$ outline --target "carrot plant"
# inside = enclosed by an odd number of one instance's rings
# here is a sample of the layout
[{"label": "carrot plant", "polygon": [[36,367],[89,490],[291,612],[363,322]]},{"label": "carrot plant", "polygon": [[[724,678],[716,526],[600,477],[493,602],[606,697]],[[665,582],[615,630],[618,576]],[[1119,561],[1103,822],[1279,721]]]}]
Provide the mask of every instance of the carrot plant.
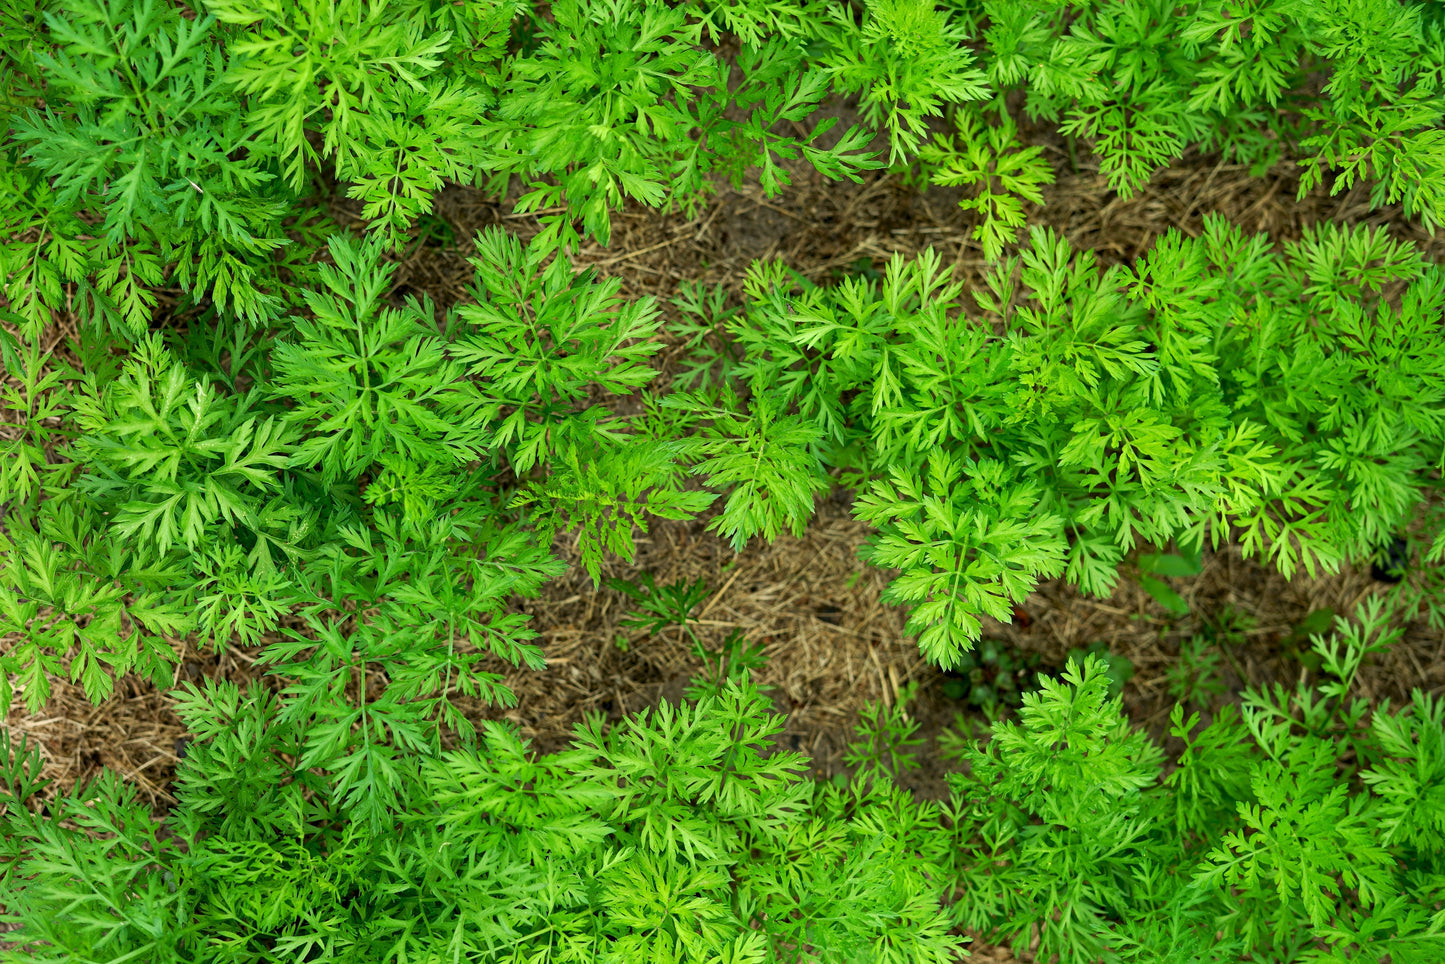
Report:
[{"label": "carrot plant", "polygon": [[[994,665],[974,644],[1045,578],[1104,596],[1128,573],[1179,619],[1191,608],[1174,587],[1225,542],[1291,576],[1373,564],[1394,619],[1444,627],[1445,273],[1383,228],[1320,224],[1281,246],[1210,215],[1197,238],[1169,230],[1131,264],[1108,265],[1027,219],[1062,166],[1090,152],[1121,197],[1190,148],[1265,169],[1295,163],[1302,192],[1360,184],[1428,229],[1440,223],[1443,29],[1435,6],[1387,0],[1260,0],[1256,3],[1057,0],[554,0],[0,0],[0,711],[39,711],[62,678],[99,703],[130,673],[169,688],[180,645],[253,648],[263,681],[245,690],[214,680],[172,694],[192,737],[169,817],[152,815],[113,773],[59,795],[44,787],[35,750],[0,733],[0,909],[20,927],[0,958],[62,961],[951,961],[961,923],[1074,960],[1441,960],[1441,711],[1429,695],[1396,713],[1351,699],[1352,674],[1393,635],[1382,609],[1289,637],[1323,687],[1247,694],[1239,715],[1171,721],[1187,752],[1166,775],[1160,748],[1127,728],[1114,695],[1129,667],[1088,653],[970,748],[949,802],[920,802],[897,787],[918,728],[903,704],[869,710],[846,758],[856,777],[815,787],[797,755],[764,753],[779,728],[749,676],[765,655],[737,633],[712,652],[688,628],[700,587],[631,586],[641,630],[676,624],[708,667],[682,705],[578,730],[572,750],[536,758],[508,726],[474,723],[463,703],[514,704],[503,670],[546,666],[519,602],[564,573],[563,539],[596,586],[656,520],[697,520],[737,549],[806,529],[820,497],[841,485],[873,533],[864,548],[929,661],[947,670]],[[990,268],[974,290],[952,277],[938,252],[858,266],[825,288],[776,261],[755,262],[737,290],[683,283],[670,306],[572,262],[584,238],[609,243],[613,215],[629,204],[694,215],[727,183],[779,193],[800,170],[852,181],[885,166],[919,186],[960,188]],[[398,256],[430,240],[458,241],[436,200],[462,185],[538,219],[527,240],[494,225],[469,240],[471,285],[443,304],[397,283]],[[1207,653],[1192,643],[1179,694],[1209,692]],[[657,377],[664,344],[681,353],[669,384]]]}]

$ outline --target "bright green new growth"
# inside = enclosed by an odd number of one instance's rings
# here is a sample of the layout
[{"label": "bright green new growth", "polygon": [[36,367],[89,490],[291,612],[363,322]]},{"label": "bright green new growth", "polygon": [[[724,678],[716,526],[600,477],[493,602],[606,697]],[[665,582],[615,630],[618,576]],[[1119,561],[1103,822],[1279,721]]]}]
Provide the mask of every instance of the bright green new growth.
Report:
[{"label": "bright green new growth", "polygon": [[[768,493],[769,506],[802,505],[830,469],[859,490],[853,513],[880,530],[863,554],[868,561],[902,571],[886,595],[911,607],[909,625],[930,660],[948,669],[979,635],[981,614],[1004,620],[1040,579],[1061,575],[1088,593],[1108,595],[1126,554],[1142,545],[1200,548],[1235,541],[1288,576],[1371,559],[1392,534],[1420,524],[1434,541],[1427,558],[1440,559],[1445,545],[1431,498],[1441,485],[1432,469],[1445,464],[1445,275],[1376,229],[1319,226],[1279,253],[1212,216],[1198,240],[1168,233],[1132,266],[1101,267],[1052,232],[1034,228],[1029,247],[990,270],[971,313],[931,250],[913,261],[894,257],[881,284],[853,277],[828,290],[798,286],[775,265],[754,265],[744,308],[726,323],[742,357],[728,370],[750,388],[751,402],[719,396],[729,418],[795,419],[792,462]],[[1424,580],[1413,589],[1437,626],[1445,609]]]},{"label": "bright green new growth", "polygon": [[407,754],[371,776],[387,782],[407,807],[386,830],[349,819],[342,793],[306,765],[331,769],[346,764],[313,759],[308,747],[317,721],[288,715],[266,690],[211,683],[181,692],[180,710],[196,736],[178,775],[178,806],[162,826],[113,775],[50,804],[53,815],[77,821],[71,829],[37,812],[39,755],[0,736],[0,882],[27,961],[241,962],[324,954],[328,960],[376,963],[459,958],[482,962],[726,962],[756,964],[794,960],[798,949],[821,961],[871,960],[888,964],[948,964],[964,943],[940,903],[948,848],[937,803],[918,803],[882,777],[841,787],[802,779],[807,760],[792,752],[766,752],[782,725],[745,674],[693,706],[662,705],[608,729],[597,716],[578,726],[571,750],[538,757],[506,726],[488,721],[478,746],[429,755]]},{"label": "bright green new growth", "polygon": [[[197,307],[210,304],[255,326],[273,321],[295,303],[290,286],[309,255],[293,235],[337,183],[381,237],[398,244],[447,183],[475,183],[501,194],[514,182],[525,186],[520,210],[561,209],[606,244],[612,213],[628,201],[693,211],[724,178],[738,185],[753,167],[765,192],[777,192],[792,176],[781,162],[800,158],[828,177],[853,179],[884,162],[871,154],[870,137],[886,140],[888,165],[923,164],[924,174],[981,187],[979,239],[990,258],[1018,222],[1017,206],[1052,175],[1033,149],[1010,150],[1012,117],[985,124],[981,105],[1018,91],[1027,117],[1052,123],[1092,148],[1112,185],[1126,197],[1192,145],[1246,161],[1259,173],[1286,157],[1301,166],[1300,197],[1332,175],[1332,193],[1369,179],[1373,205],[1398,204],[1428,227],[1439,223],[1445,164],[1441,132],[1445,31],[1434,7],[1383,0],[1271,0],[1238,10],[1214,0],[1175,5],[1146,0],[1119,2],[870,0],[861,11],[841,0],[657,3],[568,0],[538,8],[521,0],[466,3],[240,0],[11,0],[0,7],[8,63],[0,98],[10,137],[0,155],[0,190],[14,201],[0,213],[0,266],[12,312],[38,329],[68,286],[82,320],[130,340],[143,335],[157,308],[156,287],[175,283]],[[864,123],[831,138],[832,119],[801,128],[831,94],[857,98]],[[929,142],[929,122],[950,117],[968,142],[956,149]],[[731,33],[738,41],[735,70],[719,46]]]},{"label": "bright green new growth", "polygon": [[[178,692],[180,711],[195,735],[176,784],[179,803],[163,825],[111,774],[39,809],[39,754],[0,735],[0,877],[23,950],[0,953],[7,960],[261,961],[281,950],[348,961],[418,960],[458,952],[478,961],[794,961],[799,950],[818,961],[954,962],[961,947],[956,922],[1024,948],[1035,937],[1063,962],[1144,961],[1432,961],[1445,943],[1445,834],[1439,793],[1445,785],[1445,708],[1417,690],[1402,712],[1348,698],[1360,663],[1398,639],[1390,608],[1372,600],[1312,642],[1328,676],[1320,687],[1245,693],[1242,714],[1227,706],[1208,727],[1176,706],[1170,731],[1185,748],[1166,776],[1162,750],[1124,720],[1105,661],[1092,655],[1024,696],[1018,720],[996,722],[987,741],[953,739],[968,770],[951,776],[948,804],[918,803],[889,777],[915,767],[910,685],[892,707],[869,706],[847,753],[855,778],[806,783],[801,755],[767,751],[782,725],[746,672],[695,683],[698,705],[662,706],[607,729],[596,716],[578,726],[571,750],[536,758],[508,726],[488,721],[476,746],[408,753],[366,772],[394,792],[399,812],[383,826],[364,819],[334,780],[350,764],[338,753],[316,757],[307,736],[321,720],[292,712],[266,688],[210,683]],[[684,620],[691,604],[680,597],[662,610]]]},{"label": "bright green new growth", "polygon": [[[476,669],[485,653],[540,666],[522,616],[501,612],[512,595],[531,593],[561,570],[536,533],[573,528],[596,577],[603,551],[630,553],[632,533],[646,513],[677,518],[707,505],[713,494],[681,491],[676,441],[648,439],[588,396],[601,391],[624,394],[652,379],[656,308],[616,298],[617,282],[572,272],[553,237],[524,246],[499,231],[480,237],[474,301],[437,317],[430,303],[387,304],[390,272],[377,243],[334,239],[316,288],[302,294],[310,312],[281,340],[264,336],[215,374],[196,374],[153,334],[139,342],[115,375],[88,374],[72,393],[53,387],[45,411],[62,417],[62,433],[45,426],[19,444],[22,457],[57,433],[75,438],[57,453],[70,461],[16,473],[0,496],[10,507],[3,547],[16,578],[0,587],[0,634],[18,640],[0,657],[6,709],[17,676],[32,712],[47,699],[49,677],[68,672],[97,701],[110,693],[113,676],[135,669],[156,677],[173,656],[167,637],[195,632],[202,641],[260,643],[293,611],[304,616],[309,632],[267,649],[264,657],[320,674],[298,694],[331,700],[348,673],[385,669],[396,719],[422,728],[407,739],[434,739],[434,723],[456,724],[445,691],[508,700],[497,675]],[[364,700],[339,718],[356,723],[369,713]],[[34,390],[21,388],[11,404],[33,406]],[[24,360],[27,344],[6,340],[10,357]],[[373,615],[359,621],[349,615],[358,603]],[[507,505],[538,508],[525,520]],[[37,499],[36,480],[45,479],[47,499]]]},{"label": "bright green new growth", "polygon": [[[1167,233],[1132,264],[1105,266],[1048,230],[1021,231],[1056,171],[1026,121],[1063,134],[1058,163],[1091,149],[1121,197],[1192,147],[1265,170],[1291,160],[1305,191],[1370,182],[1372,205],[1396,204],[1428,229],[1442,219],[1445,23],[1435,6],[1389,0],[1261,0],[1255,3],[1059,0],[841,0],[465,2],[325,0],[1,0],[0,359],[0,715],[18,701],[36,713],[63,677],[99,703],[130,672],[169,687],[180,640],[257,648],[265,686],[194,685],[174,695],[193,736],[169,818],[159,822],[114,775],[47,800],[36,754],[0,735],[0,891],[24,960],[771,961],[953,961],[960,922],[1069,961],[1439,961],[1445,918],[1445,711],[1420,692],[1401,713],[1350,698],[1353,675],[1414,616],[1444,626],[1445,274],[1381,229],[1317,226],[1279,250],[1211,216],[1197,238]],[[912,686],[866,713],[837,786],[802,783],[796,754],[765,755],[779,727],[747,675],[764,657],[737,632],[712,651],[690,629],[704,588],[625,584],[649,633],[677,623],[707,668],[682,706],[579,729],[574,749],[536,760],[508,727],[471,724],[461,702],[513,703],[500,669],[545,664],[519,603],[564,571],[553,540],[567,534],[595,585],[653,518],[698,518],[740,551],[754,538],[799,534],[835,483],[854,490],[854,515],[876,528],[864,559],[899,572],[887,591],[931,662],[951,667],[1045,577],[1106,595],[1126,570],[1178,620],[1190,606],[1166,585],[1227,541],[1289,575],[1388,560],[1406,579],[1326,639],[1312,614],[1280,645],[1332,681],[1247,695],[1204,727],[1177,709],[1178,767],[1124,722],[1116,697],[1128,661],[1085,658],[968,750],[948,805],[920,804],[886,778],[913,768]],[[677,320],[571,259],[627,202],[693,214],[723,182],[778,191],[805,166],[852,180],[884,163],[917,182],[959,188],[991,270],[968,292],[933,251],[820,289],[778,263],[754,264],[741,294],[684,284]],[[530,242],[492,227],[474,241],[472,289],[455,305],[399,295],[400,249],[453,235],[438,193],[468,183],[542,220]],[[1218,686],[1196,641],[1171,685],[1194,700]],[[357,203],[368,236],[346,234],[325,214],[342,195]],[[662,345],[681,343],[671,385],[655,382]],[[814,115],[841,106],[863,119],[840,133]],[[76,371],[54,360],[60,332],[75,332]]]},{"label": "bright green new growth", "polygon": [[936,134],[932,143],[923,146],[917,151],[924,180],[939,186],[977,188],[977,195],[959,200],[961,210],[978,212],[981,219],[972,236],[980,242],[985,259],[992,261],[1000,257],[1005,245],[1017,242],[1019,231],[1026,223],[1022,201],[1043,204],[1040,186],[1054,182],[1054,173],[1037,146],[1019,147],[1015,123],[1005,110],[1000,109],[998,125],[986,125],[972,112],[959,112],[954,116],[958,138]]},{"label": "bright green new growth", "polygon": [[629,197],[651,205],[697,206],[718,173],[736,180],[752,165],[762,165],[764,189],[775,191],[790,178],[777,161],[801,156],[830,177],[856,177],[878,163],[862,152],[868,136],[855,129],[825,148],[818,140],[833,124],[782,134],[779,125],[807,118],[827,93],[827,77],[807,67],[791,28],[806,17],[786,6],[756,21],[782,31],[747,48],[743,83],[734,85],[720,56],[699,46],[704,25],[683,7],[576,0],[549,5],[547,17],[518,0],[440,5],[418,0],[378,4],[355,0],[204,0],[62,0],[0,6],[10,70],[0,87],[0,111],[10,132],[0,158],[0,187],[13,201],[0,216],[0,262],[13,312],[39,328],[65,285],[78,286],[81,318],[132,340],[144,333],[157,305],[154,289],[170,278],[198,305],[210,303],[255,325],[274,321],[290,304],[287,221],[309,216],[317,206],[322,169],[340,183],[381,237],[397,244],[446,183],[485,183],[502,192],[513,178],[528,184],[524,210],[562,203],[605,244],[612,213]]},{"label": "bright green new growth", "polygon": [[1022,949],[1037,932],[1040,957],[1058,952],[1063,961],[1217,962],[1236,961],[1432,961],[1445,951],[1445,872],[1440,793],[1445,784],[1445,706],[1416,690],[1409,706],[1392,713],[1387,700],[1371,714],[1363,700],[1343,703],[1361,659],[1388,646],[1400,633],[1386,628],[1391,612],[1374,599],[1313,644],[1333,678],[1314,692],[1302,682],[1295,693],[1247,691],[1241,716],[1230,705],[1202,730],[1199,715],[1175,706],[1170,731],[1186,748],[1166,777],[1161,749],[1127,724],[1117,698],[1110,699],[1106,665],[1092,656],[1025,698],[1019,721],[995,723],[991,742],[964,748],[968,774],[949,777],[956,796],[959,910],[966,925],[1010,937]]},{"label": "bright green new growth", "polygon": [[[655,303],[619,299],[616,282],[569,269],[556,233],[525,246],[497,230],[480,237],[471,301],[441,313],[427,302],[385,303],[388,274],[378,243],[338,240],[301,299],[311,311],[282,338],[249,341],[244,361],[196,375],[150,335],[118,372],[46,401],[76,440],[38,503],[34,469],[16,476],[12,558],[26,560],[23,591],[6,588],[5,628],[23,641],[2,659],[6,674],[23,674],[30,706],[44,701],[42,675],[68,667],[95,697],[110,691],[105,664],[159,673],[172,632],[257,641],[297,602],[344,610],[346,599],[447,599],[437,641],[458,632],[500,654],[526,651],[471,624],[465,605],[500,606],[510,563],[485,562],[483,533],[576,534],[583,563],[597,581],[604,554],[631,555],[633,532],[650,517],[692,518],[719,496],[688,485],[695,474],[726,495],[710,526],[741,548],[749,538],[800,532],[835,477],[859,490],[854,515],[879,529],[864,558],[900,572],[886,596],[909,607],[909,628],[933,663],[951,667],[980,635],[983,615],[1004,621],[1040,579],[1061,575],[1088,593],[1108,594],[1131,550],[1176,543],[1192,554],[1230,539],[1289,574],[1369,560],[1393,534],[1413,527],[1435,541],[1419,557],[1438,561],[1445,546],[1431,498],[1445,445],[1444,280],[1411,249],[1371,229],[1316,228],[1278,254],[1211,217],[1199,240],[1168,234],[1134,265],[1105,269],[1046,230],[990,272],[972,315],[932,252],[910,263],[895,257],[881,283],[853,277],[833,289],[803,288],[780,265],[755,264],[740,313],[692,305],[728,333],[698,390],[644,395],[641,413],[618,417],[592,393],[624,395],[649,385],[662,321]],[[1426,569],[1397,589],[1440,624],[1439,584]],[[555,567],[535,540],[517,576],[534,589]],[[48,622],[27,614],[40,599],[58,601]]]},{"label": "bright green new growth", "polygon": [[942,116],[945,106],[983,99],[987,94],[984,74],[974,66],[973,53],[963,45],[967,34],[930,0],[869,0],[861,31],[855,26],[853,9],[843,3],[832,4],[832,19],[818,31],[826,51],[819,58],[840,92],[859,95],[862,116],[876,129],[888,135],[890,165],[917,153],[930,118]]}]

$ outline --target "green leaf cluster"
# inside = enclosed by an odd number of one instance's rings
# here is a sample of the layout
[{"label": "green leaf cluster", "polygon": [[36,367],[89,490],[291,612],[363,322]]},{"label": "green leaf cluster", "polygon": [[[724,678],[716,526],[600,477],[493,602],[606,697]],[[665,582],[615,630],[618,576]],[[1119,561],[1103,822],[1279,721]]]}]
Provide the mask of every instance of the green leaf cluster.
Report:
[{"label": "green leaf cluster", "polygon": [[[565,570],[554,543],[566,534],[595,585],[653,518],[700,518],[734,547],[804,531],[820,497],[841,482],[874,535],[864,548],[932,663],[972,670],[971,645],[1047,577],[1102,595],[1135,565],[1166,609],[1184,603],[1167,585],[1227,541],[1289,575],[1389,559],[1406,577],[1387,592],[1398,615],[1445,625],[1445,273],[1380,228],[1319,225],[1278,249],[1211,216],[1197,238],[1168,233],[1132,264],[1108,265],[1044,229],[1015,244],[1053,169],[1019,134],[1005,98],[1092,145],[1123,195],[1192,144],[1264,167],[1287,153],[1338,191],[1362,179],[1428,227],[1439,221],[1442,30],[1432,7],[1375,0],[1266,0],[1253,4],[842,0],[464,2],[338,0],[1,0],[0,166],[0,715],[19,701],[35,713],[63,677],[100,702],[128,672],[165,687],[182,644],[252,647],[264,680],[246,690],[212,680],[174,695],[193,738],[165,821],[111,774],[60,797],[46,791],[37,755],[0,732],[0,894],[20,933],[0,959],[131,961],[949,961],[960,921],[1077,960],[1438,960],[1445,894],[1442,708],[1422,694],[1400,713],[1350,700],[1353,675],[1397,633],[1373,603],[1327,640],[1311,622],[1289,638],[1323,686],[1246,694],[1242,713],[1171,721],[1186,751],[1165,775],[1163,750],[1125,725],[1115,696],[1128,665],[1088,656],[972,749],[946,808],[898,790],[918,729],[905,704],[870,708],[845,758],[859,779],[812,785],[797,754],[771,752],[779,726],[749,675],[763,657],[736,632],[713,652],[690,631],[704,586],[613,583],[641,606],[632,629],[680,628],[706,666],[684,705],[579,728],[571,750],[535,758],[511,728],[463,713],[463,701],[511,706],[506,669],[545,665],[520,602]],[[628,202],[692,213],[723,181],[779,191],[803,164],[833,179],[883,166],[873,139],[935,184],[962,187],[992,268],[970,293],[932,251],[820,287],[774,261],[752,265],[740,296],[684,285],[671,323],[662,304],[571,263],[584,232],[607,244],[611,215]],[[470,244],[472,284],[457,300],[403,295],[394,252],[456,233],[433,210],[440,190],[475,184],[543,222],[528,242],[491,227]],[[857,100],[859,126],[813,121],[835,95]],[[654,386],[664,344],[682,353],[672,385]],[[353,237],[329,219],[350,203],[369,232]]]},{"label": "green leaf cluster", "polygon": [[890,165],[918,152],[926,133],[929,119],[943,115],[946,106],[984,99],[988,91],[984,72],[975,65],[965,28],[931,0],[868,0],[861,28],[855,23],[853,8],[844,3],[833,3],[830,18],[818,32],[824,50],[817,59],[823,65],[836,90],[859,97],[860,112],[870,124],[888,137]]},{"label": "green leaf cluster", "polygon": [[[753,265],[743,306],[724,320],[738,358],[727,366],[747,394],[713,393],[726,412],[706,430],[748,439],[731,457],[752,474],[744,506],[775,513],[806,508],[824,478],[857,488],[853,515],[879,529],[864,558],[899,573],[886,594],[910,609],[909,627],[932,662],[949,669],[980,635],[983,615],[1004,621],[1040,579],[1060,576],[1088,593],[1108,595],[1128,554],[1138,550],[1156,596],[1174,610],[1184,602],[1155,576],[1169,557],[1197,572],[1200,552],[1229,540],[1288,575],[1371,561],[1395,533],[1419,527],[1438,541],[1439,468],[1445,458],[1445,280],[1415,249],[1373,228],[1319,225],[1277,251],[1212,215],[1198,239],[1169,232],[1133,264],[1106,267],[1050,230],[1035,228],[1025,249],[990,268],[970,307],[932,249],[912,261],[894,256],[881,281],[851,276],[828,290],[804,283],[773,262]],[[744,421],[787,426],[790,449],[770,461],[788,472],[761,477],[771,458],[738,429]],[[1422,573],[1402,590],[1439,626],[1444,612],[1436,583]],[[1174,543],[1184,555],[1172,558],[1150,549]]]},{"label": "green leaf cluster", "polygon": [[[646,416],[617,416],[595,400],[602,394],[624,395],[652,380],[658,312],[650,301],[623,302],[615,282],[572,271],[555,234],[524,244],[494,229],[478,238],[472,299],[441,312],[427,300],[391,300],[392,272],[380,241],[332,238],[314,286],[301,289],[306,312],[283,329],[214,340],[147,334],[116,362],[100,352],[83,376],[47,365],[36,341],[7,335],[3,346],[21,378],[7,390],[9,406],[32,417],[32,428],[15,441],[0,500],[9,505],[0,546],[12,577],[0,585],[0,705],[21,695],[32,712],[48,698],[51,678],[68,674],[95,700],[110,695],[113,678],[134,670],[161,679],[180,639],[194,633],[198,644],[264,646],[260,658],[297,681],[282,704],[332,717],[318,744],[374,749],[394,739],[433,745],[442,731],[466,729],[450,704],[455,695],[502,702],[513,698],[487,659],[541,666],[524,614],[508,611],[514,597],[532,594],[564,568],[549,550],[553,533],[573,530],[595,579],[605,552],[630,557],[634,530],[651,516],[682,517],[711,503],[713,493],[684,489],[679,440],[648,437]],[[383,691],[343,698],[347,688],[371,673]]]},{"label": "green leaf cluster", "polygon": [[40,807],[39,754],[0,736],[0,873],[9,919],[21,924],[0,959],[38,961],[260,962],[285,957],[376,962],[460,959],[489,962],[780,962],[798,959],[940,964],[956,960],[963,943],[940,902],[948,853],[939,804],[918,802],[884,778],[841,786],[803,779],[806,760],[794,752],[769,752],[782,723],[745,675],[694,705],[663,705],[609,728],[597,716],[578,726],[570,749],[537,757],[508,726],[488,721],[476,747],[365,762],[370,779],[388,782],[407,806],[382,826],[355,817],[333,777],[349,761],[315,758],[311,736],[319,721],[291,715],[269,690],[209,682],[181,693],[180,711],[196,735],[178,775],[176,808],[160,822],[111,774]]},{"label": "green leaf cluster", "polygon": [[979,241],[985,258],[991,261],[1000,257],[1006,245],[1015,243],[1025,222],[1023,203],[1043,204],[1041,185],[1054,183],[1054,172],[1039,146],[1020,146],[1016,124],[1004,109],[999,110],[999,124],[985,125],[980,116],[967,110],[955,113],[956,136],[936,135],[931,143],[921,146],[917,152],[922,180],[938,186],[973,188],[977,192],[958,201],[961,210],[977,212],[980,218],[971,236]]},{"label": "green leaf cluster", "polygon": [[[991,258],[1021,225],[1019,209],[1053,174],[1035,146],[1018,145],[1005,98],[1020,91],[1025,114],[1091,143],[1111,184],[1125,197],[1192,145],[1249,161],[1258,172],[1286,157],[1301,165],[1300,196],[1328,178],[1334,192],[1369,180],[1373,205],[1398,204],[1428,228],[1437,225],[1445,172],[1440,136],[1445,33],[1430,6],[1381,0],[1272,0],[1238,9],[1216,0],[1187,3],[933,0],[750,0],[746,4],[498,0],[461,4],[351,0],[11,0],[0,8],[10,69],[0,85],[0,192],[13,201],[0,215],[0,270],[13,319],[41,327],[62,309],[125,339],[138,339],[169,305],[156,289],[179,287],[183,309],[216,309],[257,326],[297,306],[315,238],[336,228],[316,215],[338,193],[359,204],[359,216],[393,247],[415,232],[445,185],[469,184],[515,198],[520,212],[544,212],[571,244],[582,230],[607,244],[612,213],[630,202],[694,212],[723,183],[754,178],[768,194],[788,184],[799,160],[830,178],[853,178],[882,165],[922,164],[924,178],[978,188],[964,205],[979,212],[978,238]],[[855,99],[861,123],[840,132],[829,98]],[[949,120],[961,139],[942,138],[932,124]]]},{"label": "green leaf cluster", "polygon": [[1361,660],[1398,637],[1387,608],[1375,598],[1314,643],[1328,675],[1321,686],[1245,692],[1242,709],[1229,704],[1206,725],[1176,705],[1169,732],[1184,748],[1166,769],[1164,750],[1124,719],[1104,661],[1092,655],[1025,697],[1019,721],[994,723],[990,740],[969,743],[961,754],[968,772],[949,777],[957,805],[958,909],[967,925],[1024,947],[1037,938],[1040,956],[1057,954],[1060,961],[1431,961],[1445,948],[1440,793],[1445,784],[1445,719],[1438,699],[1415,690],[1409,705],[1394,711],[1386,700],[1371,711],[1363,699],[1345,700]]},{"label": "green leaf cluster", "polygon": [[1022,91],[1024,112],[1031,118],[1057,122],[1063,134],[1086,139],[1100,159],[1101,170],[1121,197],[1133,194],[1158,170],[1193,146],[1250,164],[1258,174],[1281,160],[1294,160],[1301,169],[1300,197],[1332,175],[1331,192],[1345,190],[1362,178],[1371,178],[1373,205],[1402,203],[1407,213],[1429,226],[1440,222],[1439,195],[1443,185],[1438,127],[1445,107],[1440,83],[1445,44],[1439,12],[1429,5],[1368,0],[1271,0],[1243,5],[1214,0],[1178,4],[1147,0],[1112,3],[1053,0],[952,0],[964,30],[984,43],[978,59],[994,91]]},{"label": "green leaf cluster", "polygon": [[[824,145],[832,120],[808,130],[792,126],[816,111],[829,89],[823,69],[804,64],[801,26],[814,18],[806,8],[787,3],[723,14],[718,7],[576,0],[535,6],[515,0],[459,4],[341,0],[50,0],[3,5],[8,72],[0,88],[0,116],[8,133],[0,149],[0,190],[11,201],[0,216],[0,266],[12,312],[37,327],[70,300],[84,321],[128,338],[144,335],[160,304],[154,289],[172,283],[197,307],[212,305],[256,325],[271,322],[296,302],[296,232],[337,191],[360,204],[360,216],[390,244],[400,243],[446,184],[484,184],[501,194],[515,178],[528,186],[520,205],[528,211],[554,204],[606,244],[611,214],[629,199],[653,205],[694,207],[715,188],[714,175],[738,180],[755,164],[769,193],[789,182],[780,161],[802,158],[830,177],[851,177],[874,166],[861,128]],[[741,81],[716,47],[703,43],[721,27],[742,32]]]}]

